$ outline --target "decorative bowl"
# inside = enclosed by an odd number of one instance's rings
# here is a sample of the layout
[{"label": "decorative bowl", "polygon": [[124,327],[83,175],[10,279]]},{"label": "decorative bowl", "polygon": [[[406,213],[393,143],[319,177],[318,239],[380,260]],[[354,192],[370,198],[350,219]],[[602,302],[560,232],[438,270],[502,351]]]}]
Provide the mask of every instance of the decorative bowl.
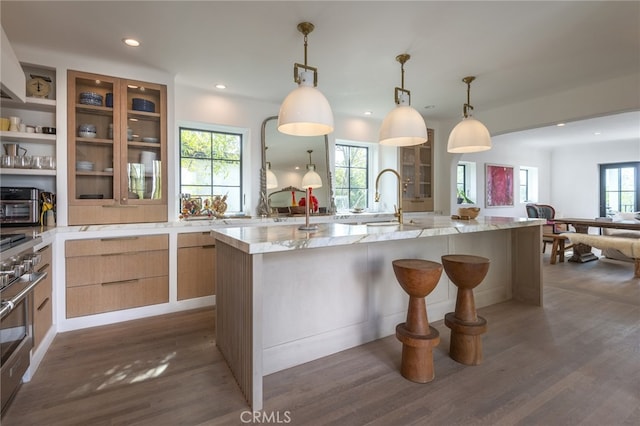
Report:
[{"label": "decorative bowl", "polygon": [[475,219],[478,215],[481,209],[478,207],[459,207],[458,210],[458,215],[462,218],[464,218]]}]

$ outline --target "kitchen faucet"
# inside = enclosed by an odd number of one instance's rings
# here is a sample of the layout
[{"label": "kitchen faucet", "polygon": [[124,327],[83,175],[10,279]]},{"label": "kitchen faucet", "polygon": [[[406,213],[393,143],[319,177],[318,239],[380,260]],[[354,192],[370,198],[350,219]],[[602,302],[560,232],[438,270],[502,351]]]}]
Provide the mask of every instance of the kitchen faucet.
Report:
[{"label": "kitchen faucet", "polygon": [[381,171],[377,176],[375,183],[375,202],[379,202],[380,198],[380,193],[378,192],[379,186],[379,181],[382,175],[386,172],[390,172],[396,175],[398,182],[398,196],[397,207],[395,215],[398,218],[399,224],[403,224],[402,198],[402,189],[401,176],[397,171],[390,168],[388,168]]}]

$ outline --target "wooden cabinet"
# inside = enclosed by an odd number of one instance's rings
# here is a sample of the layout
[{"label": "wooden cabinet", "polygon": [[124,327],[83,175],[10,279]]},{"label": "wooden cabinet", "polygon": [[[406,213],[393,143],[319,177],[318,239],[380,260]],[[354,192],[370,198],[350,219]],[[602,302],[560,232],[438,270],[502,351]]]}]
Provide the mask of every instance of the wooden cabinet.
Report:
[{"label": "wooden cabinet", "polygon": [[66,241],[66,315],[69,318],[168,302],[169,295],[168,280],[168,235],[148,236]]},{"label": "wooden cabinet", "polygon": [[433,129],[428,129],[428,140],[424,144],[400,148],[400,167],[403,184],[403,209],[405,212],[428,211],[433,211],[434,206],[433,193],[434,188],[433,181],[433,149],[434,133]]},{"label": "wooden cabinet", "polygon": [[208,232],[178,234],[178,250],[177,259],[178,263],[177,292],[178,300],[182,300],[212,295],[216,294],[215,293],[216,255],[215,250],[215,238]]},{"label": "wooden cabinet", "polygon": [[44,337],[51,327],[53,322],[52,301],[52,284],[53,280],[52,261],[52,251],[51,244],[37,251],[41,256],[40,262],[36,267],[36,272],[47,272],[47,277],[42,280],[35,288],[34,293],[33,337],[34,341],[34,349],[37,349]]},{"label": "wooden cabinet", "polygon": [[69,225],[153,222],[163,222],[167,220],[167,161],[166,86],[162,85],[74,71],[68,71],[68,175]]}]

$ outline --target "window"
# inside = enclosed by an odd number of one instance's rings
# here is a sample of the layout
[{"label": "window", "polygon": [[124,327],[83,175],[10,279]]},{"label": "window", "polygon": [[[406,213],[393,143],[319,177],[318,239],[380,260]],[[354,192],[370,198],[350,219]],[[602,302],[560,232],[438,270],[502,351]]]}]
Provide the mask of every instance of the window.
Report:
[{"label": "window", "polygon": [[640,162],[631,162],[627,163],[606,164],[600,165],[600,216],[612,216],[619,212],[634,212],[639,210],[640,202]]},{"label": "window", "polygon": [[520,167],[519,172],[519,201],[522,203],[536,202],[538,199],[538,169],[534,167]]},{"label": "window", "polygon": [[242,183],[242,156],[243,134],[204,129],[180,127],[180,193],[195,196],[227,195],[227,212],[238,212],[242,211],[243,202],[242,197],[243,192]]},{"label": "window", "polygon": [[473,162],[459,161],[457,165],[456,184],[457,200],[457,204],[473,204],[477,201],[476,186],[476,164]]},{"label": "window", "polygon": [[360,146],[336,144],[335,153],[335,195],[336,205],[338,210],[346,210],[354,208],[368,208],[369,192],[368,188],[369,176],[369,148]]}]

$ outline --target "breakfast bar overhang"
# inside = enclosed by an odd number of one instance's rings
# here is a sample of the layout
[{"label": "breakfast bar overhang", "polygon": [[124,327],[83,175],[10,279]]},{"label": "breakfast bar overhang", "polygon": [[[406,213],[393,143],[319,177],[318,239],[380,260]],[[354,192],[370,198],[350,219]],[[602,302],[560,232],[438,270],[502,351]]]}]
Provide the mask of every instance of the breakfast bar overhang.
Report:
[{"label": "breakfast bar overhang", "polygon": [[[278,225],[213,229],[217,248],[216,343],[253,410],[263,409],[263,376],[393,334],[396,325],[406,318],[407,296],[398,284],[392,270],[392,261],[401,258],[418,258],[439,262],[443,254],[473,254],[490,258],[491,265],[485,280],[474,291],[477,308],[512,299],[535,305],[542,306],[541,247],[541,226],[545,220],[495,217],[481,217],[476,220],[455,220],[441,216],[430,216],[405,224],[353,224],[323,223],[314,231],[299,230],[297,225]],[[437,286],[427,299],[429,321],[438,321],[455,308],[456,288],[443,273]]]}]

